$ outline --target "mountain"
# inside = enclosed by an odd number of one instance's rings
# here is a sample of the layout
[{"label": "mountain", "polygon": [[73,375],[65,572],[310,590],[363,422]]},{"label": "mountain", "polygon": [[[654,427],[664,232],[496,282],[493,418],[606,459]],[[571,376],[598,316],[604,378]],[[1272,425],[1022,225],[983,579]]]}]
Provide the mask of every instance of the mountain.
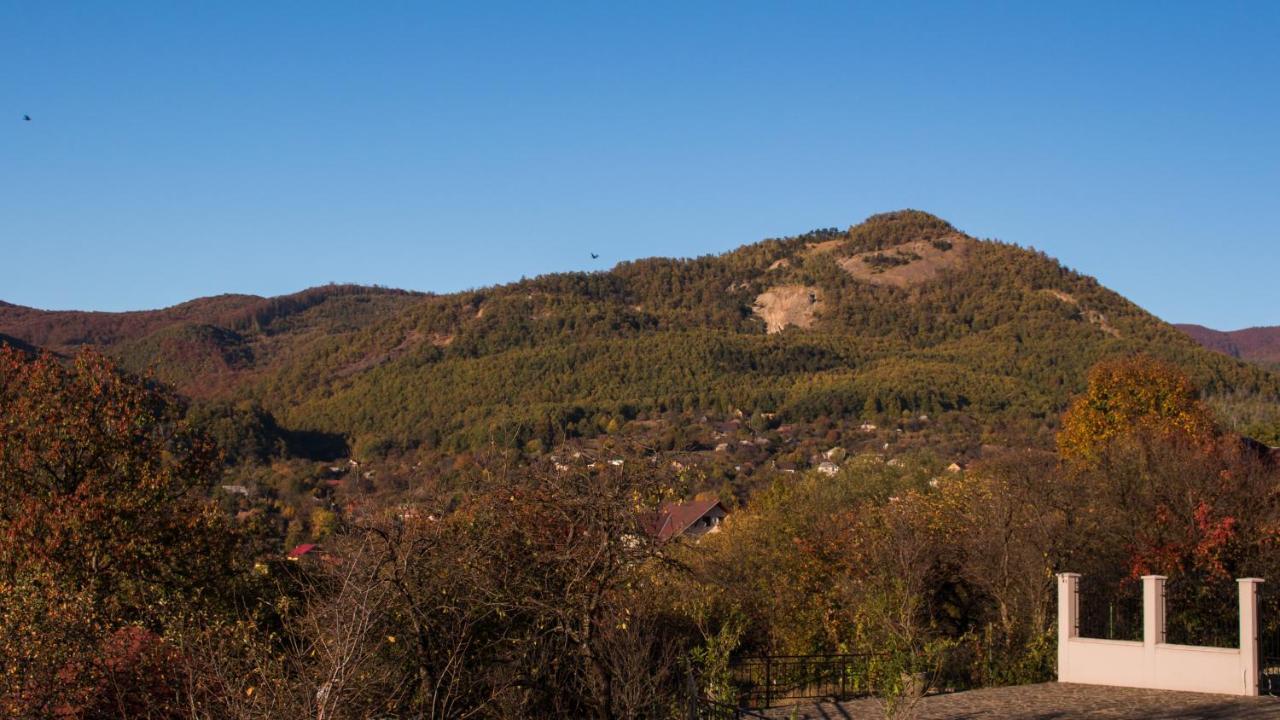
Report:
[{"label": "mountain", "polygon": [[95,347],[114,355],[127,368],[137,371],[154,370],[159,378],[175,386],[186,395],[203,398],[230,395],[252,374],[284,363],[319,337],[347,334],[376,321],[422,294],[381,288],[331,284],[272,299],[249,295],[225,295],[198,299],[160,310],[125,312],[44,311],[0,302],[0,328],[18,340],[60,354],[70,354],[83,346]]},{"label": "mountain", "polygon": [[[327,286],[277,298],[231,295],[200,299],[162,310],[131,313],[50,312],[0,305],[0,333],[64,354],[84,344],[100,347],[134,371],[148,368],[201,403],[253,408],[293,432],[344,438],[359,455],[391,453],[458,453],[494,443],[536,453],[566,443],[630,436],[658,449],[705,448],[726,432],[716,422],[754,423],[758,433],[784,426],[835,440],[862,421],[911,433],[920,416],[932,417],[932,431],[966,438],[971,448],[989,441],[1048,445],[1056,418],[1072,394],[1084,388],[1086,369],[1104,357],[1144,352],[1183,366],[1209,395],[1234,402],[1269,403],[1280,396],[1280,378],[1261,368],[1201,348],[1192,339],[1113,292],[1035,250],[974,238],[926,212],[902,211],[874,216],[846,230],[828,229],[751,244],[721,255],[686,259],[655,258],[622,263],[608,272],[555,274],[479,290],[443,295],[350,286]],[[775,440],[771,463],[806,462],[798,451],[786,458]],[[874,436],[888,446],[900,436]]]},{"label": "mountain", "polygon": [[1280,364],[1280,326],[1270,327],[1256,327],[1233,331],[1220,331],[1193,324],[1177,324],[1174,326],[1186,333],[1203,346],[1209,349],[1252,362]]}]

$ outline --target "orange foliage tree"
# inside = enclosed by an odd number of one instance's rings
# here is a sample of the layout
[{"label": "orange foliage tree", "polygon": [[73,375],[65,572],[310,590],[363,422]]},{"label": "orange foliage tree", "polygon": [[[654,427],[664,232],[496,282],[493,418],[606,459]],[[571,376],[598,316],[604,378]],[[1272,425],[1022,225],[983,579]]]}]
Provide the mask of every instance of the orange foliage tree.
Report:
[{"label": "orange foliage tree", "polygon": [[65,366],[49,355],[34,358],[0,347],[0,715],[7,717],[93,717],[142,711],[152,717],[178,713],[173,652],[164,637],[180,624],[196,622],[227,599],[234,557],[234,537],[198,497],[219,474],[220,458],[215,447],[184,424],[175,400],[146,381],[121,374],[102,356],[87,351]]},{"label": "orange foliage tree", "polygon": [[1147,356],[1134,357],[1101,362],[1090,369],[1087,392],[1074,399],[1063,417],[1062,428],[1058,436],[1059,448],[1065,458],[1087,462],[1096,460],[1103,448],[1113,441],[1136,431],[1150,431],[1167,436],[1178,435],[1196,442],[1205,442],[1213,438],[1215,429],[1211,413],[1199,400],[1196,388],[1186,374],[1176,367]]},{"label": "orange foliage tree", "polygon": [[1143,356],[1101,363],[1090,372],[1088,391],[1073,401],[1064,416],[1058,440],[1070,483],[1086,500],[1093,552],[1076,560],[1070,569],[1085,572],[1104,584],[1133,586],[1139,576],[1156,573],[1168,577],[1169,627],[1194,640],[1211,629],[1215,618],[1234,611],[1235,577],[1254,575],[1274,577],[1272,530],[1280,525],[1280,495],[1275,491],[1276,465],[1252,443],[1218,429],[1190,379],[1178,368]]}]

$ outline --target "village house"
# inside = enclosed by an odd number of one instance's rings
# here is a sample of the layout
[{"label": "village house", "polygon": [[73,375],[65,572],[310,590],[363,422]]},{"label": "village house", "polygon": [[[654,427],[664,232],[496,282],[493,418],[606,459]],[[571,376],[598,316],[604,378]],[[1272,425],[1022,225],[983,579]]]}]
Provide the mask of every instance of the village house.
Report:
[{"label": "village house", "polygon": [[318,544],[299,544],[292,549],[286,556],[287,560],[297,561],[305,557],[310,557],[319,556],[321,551]]},{"label": "village house", "polygon": [[728,511],[717,498],[711,498],[680,503],[665,503],[658,512],[645,518],[643,522],[646,532],[659,541],[665,541],[678,536],[697,538],[705,534],[718,531]]}]

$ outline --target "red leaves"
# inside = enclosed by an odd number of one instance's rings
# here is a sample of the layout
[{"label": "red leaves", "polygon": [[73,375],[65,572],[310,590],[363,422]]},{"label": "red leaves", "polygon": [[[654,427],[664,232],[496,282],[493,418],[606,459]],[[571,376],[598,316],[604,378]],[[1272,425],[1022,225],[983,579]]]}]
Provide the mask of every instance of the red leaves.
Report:
[{"label": "red leaves", "polygon": [[1238,523],[1235,517],[1227,515],[1216,517],[1211,503],[1203,499],[1195,503],[1189,518],[1180,518],[1164,503],[1155,508],[1155,522],[1151,527],[1138,530],[1138,536],[1132,548],[1130,571],[1132,577],[1155,573],[1173,576],[1184,573],[1193,568],[1212,577],[1229,579],[1231,575],[1225,556],[1231,545],[1237,538]]},{"label": "red leaves", "polygon": [[1202,500],[1197,506],[1194,513],[1195,525],[1200,537],[1194,548],[1194,556],[1215,574],[1221,577],[1229,577],[1229,573],[1222,562],[1222,552],[1236,536],[1236,519],[1229,516],[1218,518],[1212,517],[1212,508],[1208,503]]}]

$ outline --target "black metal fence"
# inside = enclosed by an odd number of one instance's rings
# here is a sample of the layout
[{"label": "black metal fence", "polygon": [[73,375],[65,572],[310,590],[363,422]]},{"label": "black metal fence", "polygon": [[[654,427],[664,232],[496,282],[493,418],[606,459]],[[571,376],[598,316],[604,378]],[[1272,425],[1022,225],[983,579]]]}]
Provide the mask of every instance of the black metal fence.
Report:
[{"label": "black metal fence", "polygon": [[1259,679],[1259,692],[1268,695],[1280,695],[1280,589],[1263,584],[1259,587],[1258,602],[1258,623]]},{"label": "black metal fence", "polygon": [[1165,642],[1173,644],[1228,648],[1239,648],[1239,599],[1237,583],[1229,581],[1179,578],[1164,584]]},{"label": "black metal fence", "polygon": [[809,700],[843,700],[872,694],[868,681],[870,666],[876,656],[869,654],[840,654],[834,655],[784,656],[768,656],[743,658],[730,668],[731,681],[738,692],[738,706],[751,708],[766,708],[792,701]]},{"label": "black metal fence", "polygon": [[1132,581],[1098,582],[1086,577],[1078,579],[1077,590],[1079,611],[1077,633],[1079,637],[1115,640],[1143,641],[1143,606],[1141,585]]}]

